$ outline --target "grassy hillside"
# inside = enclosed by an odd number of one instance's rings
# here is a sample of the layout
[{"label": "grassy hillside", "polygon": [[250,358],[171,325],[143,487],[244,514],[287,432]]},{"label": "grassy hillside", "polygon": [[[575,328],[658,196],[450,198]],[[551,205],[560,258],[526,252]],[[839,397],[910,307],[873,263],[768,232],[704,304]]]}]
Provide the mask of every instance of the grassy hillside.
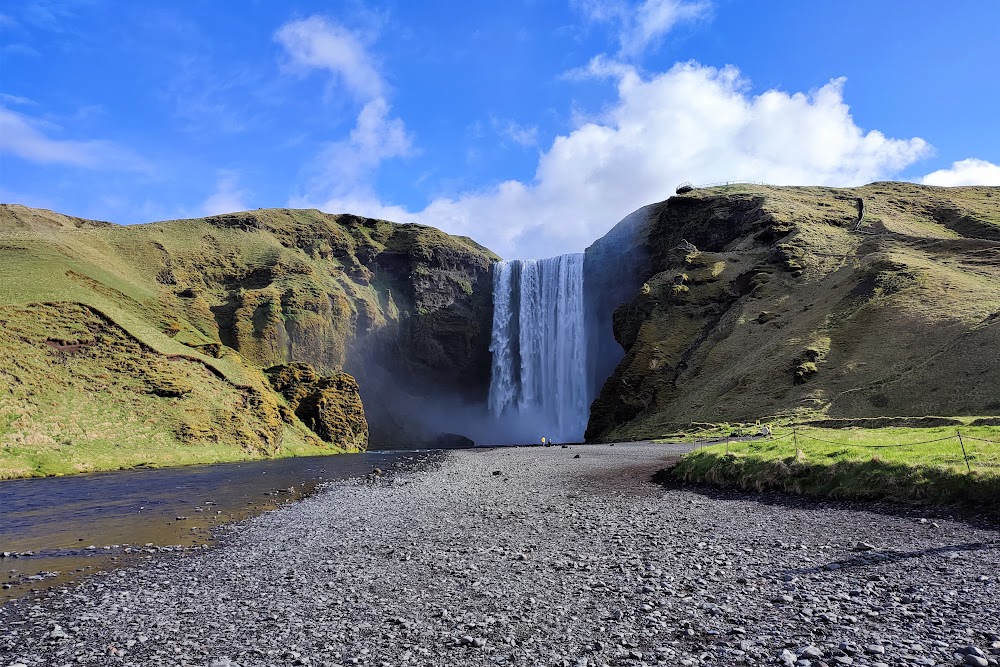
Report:
[{"label": "grassy hillside", "polygon": [[[268,209],[206,218],[127,226],[89,221],[16,205],[0,205],[0,477],[134,466],[350,450],[360,441],[353,431],[341,441],[322,442],[271,387],[262,369],[291,361],[309,362],[325,375],[365,368],[364,360],[375,356],[390,372],[398,362],[419,385],[422,371],[438,366],[432,380],[451,387],[472,380],[487,362],[479,321],[489,303],[471,294],[474,281],[485,280],[494,255],[472,242],[425,227],[310,211]],[[333,384],[357,392],[353,380]],[[418,337],[422,352],[408,355]],[[344,405],[341,413],[354,415],[358,409]],[[323,432],[342,433],[326,424]]]},{"label": "grassy hillside", "polygon": [[[638,295],[615,312],[615,334],[628,352],[593,406],[588,438],[598,439],[655,437],[691,422],[749,421],[771,417],[864,417],[936,414],[985,415],[1000,413],[1000,275],[1000,187],[937,188],[900,183],[876,183],[859,188],[741,186],[698,190],[665,201],[653,217],[648,244],[655,270]],[[865,199],[866,215],[860,231],[855,231],[858,197]]]}]

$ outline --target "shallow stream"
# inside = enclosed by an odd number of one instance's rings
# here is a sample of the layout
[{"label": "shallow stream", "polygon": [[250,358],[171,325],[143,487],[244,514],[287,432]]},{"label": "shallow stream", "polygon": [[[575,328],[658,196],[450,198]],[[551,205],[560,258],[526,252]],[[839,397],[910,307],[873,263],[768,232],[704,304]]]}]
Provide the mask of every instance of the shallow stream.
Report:
[{"label": "shallow stream", "polygon": [[432,451],[420,450],[293,458],[174,468],[120,471],[61,477],[0,481],[0,604],[36,590],[65,584],[81,576],[159,554],[178,553],[203,548],[211,542],[213,527],[260,513],[308,495],[322,482],[368,475],[376,468],[386,472],[419,464],[434,455]]}]

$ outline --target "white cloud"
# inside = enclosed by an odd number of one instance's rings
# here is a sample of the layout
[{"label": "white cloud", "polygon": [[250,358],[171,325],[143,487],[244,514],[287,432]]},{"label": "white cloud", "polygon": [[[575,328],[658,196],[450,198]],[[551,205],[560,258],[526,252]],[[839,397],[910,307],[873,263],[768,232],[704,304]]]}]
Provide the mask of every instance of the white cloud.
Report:
[{"label": "white cloud", "polygon": [[928,185],[945,186],[979,185],[1000,186],[1000,166],[981,159],[969,158],[953,163],[950,169],[937,170],[923,177],[920,182]]},{"label": "white cloud", "polygon": [[238,177],[233,171],[221,171],[218,178],[215,192],[201,204],[202,214],[207,216],[248,210],[249,206],[245,203],[249,193],[245,190],[239,188]]},{"label": "white cloud", "polygon": [[707,0],[643,0],[639,5],[623,0],[577,0],[575,4],[588,20],[593,22],[610,23],[617,27],[620,46],[619,55],[631,57],[639,56],[648,49],[657,46],[665,35],[679,24],[708,17],[712,10],[712,3]]},{"label": "white cloud", "polygon": [[351,132],[349,142],[355,148],[362,159],[376,163],[386,158],[404,156],[411,153],[412,141],[400,119],[389,117],[390,108],[383,98],[376,98],[366,104],[359,113],[355,127]]},{"label": "white cloud", "polygon": [[[507,181],[483,190],[435,200],[419,213],[393,212],[401,220],[416,220],[451,232],[468,235],[506,257],[541,257],[582,250],[628,213],[644,205],[668,198],[682,180],[702,183],[745,178],[777,184],[855,185],[890,177],[928,153],[929,145],[921,139],[892,139],[875,130],[865,132],[856,125],[843,98],[843,78],[808,93],[789,93],[773,90],[755,96],[747,93],[748,85],[735,68],[714,69],[693,63],[681,64],[664,73],[645,78],[632,68],[596,59],[593,72],[616,80],[618,98],[606,112],[585,122],[569,134],[558,137],[541,155],[532,182]],[[358,214],[369,214],[382,205],[370,197],[355,203],[374,207],[354,209]]]},{"label": "white cloud", "polygon": [[381,212],[401,214],[400,208],[382,208],[371,190],[370,179],[383,160],[413,155],[413,141],[402,120],[391,116],[391,108],[386,98],[387,88],[361,36],[322,17],[314,16],[286,24],[277,31],[275,38],[284,48],[292,67],[307,71],[317,69],[329,73],[332,84],[340,83],[362,104],[353,128],[347,137],[328,142],[308,167],[305,192],[291,198],[290,205],[317,207],[336,212],[355,212],[348,206],[363,206],[370,216],[380,217]]},{"label": "white cloud", "polygon": [[309,175],[305,193],[292,198],[290,205],[298,207],[316,207],[338,212],[354,212],[342,207],[347,203],[355,203],[359,201],[374,201],[375,197],[370,188],[370,177],[384,159],[408,156],[413,153],[412,140],[400,119],[388,117],[389,107],[384,100],[378,98],[369,102],[361,109],[354,127],[347,138],[327,143],[306,170]]},{"label": "white cloud", "polygon": [[111,142],[102,140],[73,140],[52,138],[45,132],[54,128],[49,124],[0,105],[0,154],[10,154],[31,162],[43,164],[61,164],[85,168],[133,171],[146,171],[150,167],[144,160]]},{"label": "white cloud", "polygon": [[12,95],[4,93],[0,93],[0,103],[15,105],[24,105],[31,106],[36,105],[34,101],[28,98],[22,96]]},{"label": "white cloud", "polygon": [[505,121],[494,117],[490,119],[493,128],[497,133],[506,138],[523,147],[531,147],[537,145],[538,141],[538,128],[535,126],[529,126],[521,125],[511,120]]},{"label": "white cloud", "polygon": [[291,22],[284,25],[277,31],[275,38],[285,50],[291,67],[307,71],[313,69],[325,70],[359,99],[368,100],[383,96],[385,85],[382,77],[360,36],[321,16],[313,16],[306,19]]}]

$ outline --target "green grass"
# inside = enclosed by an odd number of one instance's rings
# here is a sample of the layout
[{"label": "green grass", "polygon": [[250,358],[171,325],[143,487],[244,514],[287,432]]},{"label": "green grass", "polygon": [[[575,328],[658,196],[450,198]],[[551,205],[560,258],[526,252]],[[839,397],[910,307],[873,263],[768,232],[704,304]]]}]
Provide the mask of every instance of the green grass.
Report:
[{"label": "green grass", "polygon": [[0,478],[58,475],[144,466],[168,466],[294,455],[334,453],[344,450],[321,442],[301,424],[282,423],[277,397],[264,387],[237,386],[217,376],[196,360],[164,356],[144,346],[119,327],[78,304],[54,303],[20,307],[0,306]]},{"label": "green grass", "polygon": [[[674,470],[674,476],[680,480],[762,491],[770,490],[841,499],[878,499],[996,506],[1000,498],[1000,426],[971,426],[972,417],[962,417],[963,425],[922,428],[820,428],[784,425],[774,426],[771,438],[713,444],[686,455]],[[735,430],[727,425],[706,425],[702,430],[676,434],[669,440],[686,440],[724,437]],[[965,452],[957,436],[958,431],[962,435]],[[746,427],[743,432],[755,431],[756,427]]]}]

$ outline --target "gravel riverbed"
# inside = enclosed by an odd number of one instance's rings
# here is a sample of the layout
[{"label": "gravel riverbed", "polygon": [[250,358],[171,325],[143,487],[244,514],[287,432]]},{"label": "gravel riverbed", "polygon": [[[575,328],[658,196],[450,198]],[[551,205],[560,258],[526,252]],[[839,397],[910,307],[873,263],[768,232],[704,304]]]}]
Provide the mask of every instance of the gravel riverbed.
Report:
[{"label": "gravel riverbed", "polygon": [[0,666],[125,665],[261,666],[266,665],[803,665],[996,665],[1000,649],[1000,536],[991,524],[937,510],[823,502],[653,483],[652,478],[681,449],[659,444],[455,451],[427,469],[383,478],[336,482],[310,498],[226,529],[220,546],[203,552],[153,560],[0,607]]}]

